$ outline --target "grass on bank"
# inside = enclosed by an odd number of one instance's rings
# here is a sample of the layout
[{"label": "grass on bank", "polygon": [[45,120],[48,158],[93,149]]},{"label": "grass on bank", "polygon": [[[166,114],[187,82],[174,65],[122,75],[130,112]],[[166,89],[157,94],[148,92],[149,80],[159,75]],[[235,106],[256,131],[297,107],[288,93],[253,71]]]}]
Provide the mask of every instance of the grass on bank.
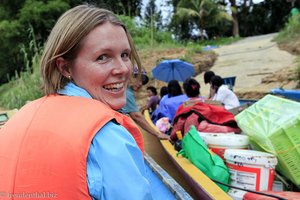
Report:
[{"label": "grass on bank", "polygon": [[[7,83],[0,86],[0,107],[7,109],[11,109],[18,108],[22,107],[26,102],[36,99],[42,96],[42,93],[40,88],[41,84],[41,80],[38,65],[39,67],[39,60],[40,56],[39,56],[38,52],[31,58],[32,62],[32,66],[26,66],[26,70],[20,74],[16,73],[15,77],[14,77]],[[25,62],[28,63],[30,62]]]}]

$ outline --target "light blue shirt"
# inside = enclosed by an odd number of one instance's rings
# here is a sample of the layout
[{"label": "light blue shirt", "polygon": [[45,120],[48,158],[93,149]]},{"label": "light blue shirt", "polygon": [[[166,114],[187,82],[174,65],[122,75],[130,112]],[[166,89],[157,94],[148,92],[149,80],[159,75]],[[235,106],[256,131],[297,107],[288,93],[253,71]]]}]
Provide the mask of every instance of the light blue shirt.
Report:
[{"label": "light blue shirt", "polygon": [[[99,130],[92,141],[88,154],[87,161],[87,179],[89,192],[93,200],[117,200],[121,199],[140,200],[152,199],[151,188],[148,180],[147,179],[148,175],[146,172],[144,160],[142,153],[130,133],[122,126],[112,121],[110,121]],[[64,88],[57,93],[70,96],[77,96],[89,98],[92,98],[87,91],[79,87],[72,83],[68,83]],[[99,115],[102,113],[99,110]]]},{"label": "light blue shirt", "polygon": [[139,112],[138,105],[137,105],[133,89],[130,87],[128,87],[126,91],[126,105],[122,108],[120,112],[127,114],[134,112]]},{"label": "light blue shirt", "polygon": [[159,105],[160,109],[159,112],[160,112],[159,114],[164,117],[168,117],[170,122],[171,123],[172,123],[175,116],[176,112],[178,108],[185,100],[190,99],[184,94],[176,96],[165,98],[163,102],[162,100]]},{"label": "light blue shirt", "polygon": [[188,99],[190,99],[184,94],[176,96],[166,99],[166,101],[164,103],[163,107],[162,105],[162,112],[165,113],[166,117],[168,117],[171,122],[172,123],[175,116],[176,112],[178,108],[182,103]]}]

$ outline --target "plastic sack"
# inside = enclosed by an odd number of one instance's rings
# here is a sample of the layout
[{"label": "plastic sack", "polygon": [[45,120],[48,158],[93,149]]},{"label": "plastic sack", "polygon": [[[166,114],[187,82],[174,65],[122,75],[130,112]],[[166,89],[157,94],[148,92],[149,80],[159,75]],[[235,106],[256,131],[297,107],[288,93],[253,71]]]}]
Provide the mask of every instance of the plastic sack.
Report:
[{"label": "plastic sack", "polygon": [[[178,153],[189,160],[199,169],[207,176],[210,178],[229,185],[230,178],[230,174],[228,169],[223,160],[216,154],[209,150],[205,143],[203,141],[195,127],[196,126],[191,126],[189,131],[184,137],[182,141],[182,150]],[[226,192],[230,189],[227,187],[217,183],[217,185],[224,191]]]},{"label": "plastic sack", "polygon": [[171,128],[171,124],[169,123],[169,119],[166,117],[162,117],[164,118],[160,118],[155,124],[157,128],[158,128],[160,132],[165,133]]}]

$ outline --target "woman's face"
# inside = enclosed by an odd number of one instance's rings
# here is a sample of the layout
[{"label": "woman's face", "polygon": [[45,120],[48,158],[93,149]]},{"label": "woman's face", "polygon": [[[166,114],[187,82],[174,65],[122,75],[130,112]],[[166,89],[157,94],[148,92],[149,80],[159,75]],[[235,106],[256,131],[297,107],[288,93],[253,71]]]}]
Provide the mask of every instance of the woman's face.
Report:
[{"label": "woman's face", "polygon": [[81,48],[70,69],[71,76],[76,85],[83,88],[88,91],[93,98],[100,101],[115,110],[122,108],[126,102],[126,93],[125,93],[130,75],[132,71],[132,64],[130,59],[131,51],[130,45],[124,29],[120,26],[114,25],[108,22],[98,26],[88,34],[82,42]]}]

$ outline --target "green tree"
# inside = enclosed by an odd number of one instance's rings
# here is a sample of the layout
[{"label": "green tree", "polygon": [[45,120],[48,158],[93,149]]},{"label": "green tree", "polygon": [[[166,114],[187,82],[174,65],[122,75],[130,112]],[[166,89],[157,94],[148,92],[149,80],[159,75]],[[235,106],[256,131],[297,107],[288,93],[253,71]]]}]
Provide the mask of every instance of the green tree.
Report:
[{"label": "green tree", "polygon": [[[253,4],[245,3],[238,6],[238,16],[240,31],[240,35],[244,37],[247,36],[264,34],[276,32],[280,31],[284,26],[288,19],[292,5],[285,1],[278,1],[274,2],[274,0],[265,0],[257,4],[251,3]],[[295,6],[299,6],[299,3],[295,2]]]},{"label": "green tree", "polygon": [[15,19],[19,16],[17,14],[18,12],[22,7],[26,0],[1,0],[0,7],[1,12],[0,13],[0,20],[7,19]]},{"label": "green tree", "polygon": [[94,4],[100,7],[108,9],[119,15],[123,15],[133,17],[142,15],[141,14],[142,0],[88,0],[87,2],[93,3]]},{"label": "green tree", "polygon": [[180,0],[176,8],[176,12],[173,17],[174,17],[174,21],[181,22],[185,21],[186,23],[188,20],[188,26],[190,29],[196,27],[194,26],[195,24],[200,33],[202,39],[204,39],[204,33],[205,29],[209,26],[213,26],[217,25],[218,22],[225,20],[231,19],[228,15],[220,6],[216,1],[212,0]]},{"label": "green tree", "polygon": [[156,30],[161,30],[162,28],[162,17],[161,12],[157,7],[155,4],[155,0],[150,0],[145,9],[144,23],[145,27],[152,28]]},{"label": "green tree", "polygon": [[231,13],[233,25],[233,31],[232,29],[233,36],[238,37],[239,35],[239,28],[238,15],[237,17],[238,13],[236,2],[236,0],[229,0],[231,5]]},{"label": "green tree", "polygon": [[[25,64],[20,51],[24,44],[29,44],[32,39],[28,36],[32,30],[36,34],[35,39],[42,45],[46,39],[52,27],[59,16],[70,7],[66,1],[56,0],[48,1],[28,0],[24,1],[16,0],[11,2],[7,1],[0,5],[7,11],[2,16],[0,20],[0,43],[1,41],[0,49],[2,53],[0,56],[0,83],[8,82],[9,78],[15,75],[15,71],[19,72],[25,69]],[[13,7],[16,3],[20,3],[18,11]],[[28,49],[29,58],[34,53]]]},{"label": "green tree", "polygon": [[[22,46],[27,47],[31,40],[28,35],[32,29],[36,41],[42,46],[47,38],[53,26],[61,14],[70,8],[85,2],[89,3],[112,10],[113,12],[130,16],[139,16],[142,4],[142,0],[85,0],[87,1],[79,0],[1,0],[0,7],[0,43],[1,41],[0,50],[0,83],[8,82],[9,78],[14,76],[16,71],[19,73],[23,70],[25,70],[25,64],[22,57],[23,57],[20,52]],[[30,57],[33,53],[30,49],[26,49],[26,51]]]},{"label": "green tree", "polygon": [[65,11],[70,8],[69,4],[66,2],[60,0],[56,0],[48,1],[45,3],[44,1],[32,0],[26,0],[25,4],[24,5],[20,10],[19,19],[18,19],[20,23],[27,27],[28,27],[32,26],[36,35],[37,40],[43,42],[48,35],[57,20],[61,14]]}]

